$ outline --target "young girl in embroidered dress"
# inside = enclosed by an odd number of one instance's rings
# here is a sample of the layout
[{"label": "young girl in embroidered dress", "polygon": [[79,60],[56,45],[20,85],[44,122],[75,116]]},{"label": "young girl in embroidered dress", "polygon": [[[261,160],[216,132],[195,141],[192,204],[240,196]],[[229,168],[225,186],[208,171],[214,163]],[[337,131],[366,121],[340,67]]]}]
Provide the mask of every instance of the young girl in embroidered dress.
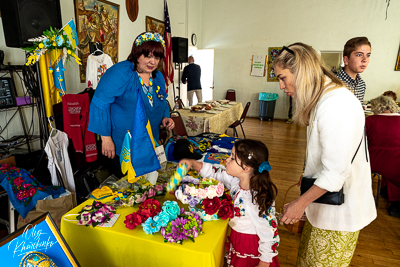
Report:
[{"label": "young girl in embroidered dress", "polygon": [[229,191],[234,201],[234,218],[230,220],[231,233],[227,247],[227,254],[226,254],[228,266],[240,267],[267,266],[271,267],[280,266],[277,257],[278,253],[276,249],[279,244],[279,237],[277,227],[277,221],[275,217],[275,205],[274,200],[276,196],[277,192],[276,186],[271,181],[269,174],[271,167],[268,161],[268,149],[262,142],[254,140],[245,139],[235,143],[230,156],[225,163],[226,171],[220,169],[216,171],[211,164],[199,162],[192,159],[183,159],[179,164],[187,164],[188,169],[192,168],[199,172],[202,177],[212,177],[221,181]]}]

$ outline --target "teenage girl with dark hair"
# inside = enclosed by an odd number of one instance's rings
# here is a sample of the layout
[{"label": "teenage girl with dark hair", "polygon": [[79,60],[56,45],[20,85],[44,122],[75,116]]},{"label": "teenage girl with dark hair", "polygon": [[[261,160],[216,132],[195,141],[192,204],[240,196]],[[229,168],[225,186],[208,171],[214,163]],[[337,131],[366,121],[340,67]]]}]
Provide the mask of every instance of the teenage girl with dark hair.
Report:
[{"label": "teenage girl with dark hair", "polygon": [[230,220],[231,232],[226,256],[228,265],[237,267],[248,266],[280,266],[277,257],[278,253],[276,249],[279,244],[279,237],[277,227],[277,221],[275,217],[275,205],[274,200],[277,194],[277,189],[270,178],[269,172],[271,169],[268,159],[269,154],[267,148],[262,142],[253,140],[245,139],[235,143],[230,156],[225,163],[226,171],[220,170],[215,170],[211,164],[189,159],[183,159],[180,164],[187,163],[188,169],[192,168],[199,172],[202,177],[212,177],[221,181],[230,192],[234,203],[234,218]]}]

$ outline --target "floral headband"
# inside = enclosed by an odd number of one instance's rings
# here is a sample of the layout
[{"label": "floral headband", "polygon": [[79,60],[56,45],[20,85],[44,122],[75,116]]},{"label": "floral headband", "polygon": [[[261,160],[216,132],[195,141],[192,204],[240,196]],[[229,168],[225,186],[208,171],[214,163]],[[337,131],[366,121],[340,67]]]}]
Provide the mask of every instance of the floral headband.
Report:
[{"label": "floral headband", "polygon": [[139,36],[138,36],[135,42],[136,46],[138,46],[144,43],[145,42],[149,41],[153,41],[160,42],[165,48],[165,43],[161,35],[157,33],[155,33],[147,32],[143,34]]}]

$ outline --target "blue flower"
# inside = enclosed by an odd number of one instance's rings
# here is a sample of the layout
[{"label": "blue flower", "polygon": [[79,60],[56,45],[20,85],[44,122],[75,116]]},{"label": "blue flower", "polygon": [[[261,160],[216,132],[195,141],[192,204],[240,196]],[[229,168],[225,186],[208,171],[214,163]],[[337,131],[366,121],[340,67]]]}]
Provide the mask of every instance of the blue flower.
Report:
[{"label": "blue flower", "polygon": [[169,223],[170,219],[169,215],[166,212],[162,212],[160,213],[152,219],[159,225],[159,226],[164,227]]},{"label": "blue flower", "polygon": [[175,220],[176,218],[180,213],[180,209],[176,201],[165,201],[163,205],[162,210],[168,214],[171,220]]},{"label": "blue flower", "polygon": [[152,219],[154,218],[150,217],[142,224],[143,229],[146,234],[152,234],[159,231],[161,228],[161,226],[157,224],[157,222]]},{"label": "blue flower", "polygon": [[62,46],[62,45],[64,41],[64,39],[59,35],[58,34],[55,38],[55,42],[57,43],[57,46]]},{"label": "blue flower", "polygon": [[44,41],[43,39],[43,43],[46,48],[51,47],[51,41],[49,39],[45,39]]}]

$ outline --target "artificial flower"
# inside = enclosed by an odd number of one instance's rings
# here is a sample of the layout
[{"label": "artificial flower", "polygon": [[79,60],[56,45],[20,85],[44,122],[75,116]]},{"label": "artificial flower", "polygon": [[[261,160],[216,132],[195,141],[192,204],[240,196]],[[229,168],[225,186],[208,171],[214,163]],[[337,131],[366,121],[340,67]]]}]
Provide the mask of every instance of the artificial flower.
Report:
[{"label": "artificial flower", "polygon": [[148,218],[152,216],[152,212],[151,210],[147,208],[144,208],[137,211],[137,213],[142,217],[142,221],[146,221]]},{"label": "artificial flower", "polygon": [[170,217],[171,220],[173,220],[178,216],[176,215],[180,214],[180,209],[177,203],[178,202],[172,201],[165,201],[163,205],[162,210],[166,212]]},{"label": "artificial flower", "polygon": [[62,46],[62,45],[64,41],[63,37],[59,35],[58,34],[55,38],[55,40],[54,40],[57,44],[57,46]]},{"label": "artificial flower", "polygon": [[83,207],[82,210],[89,211],[93,209],[93,205],[87,205]]},{"label": "artificial flower", "polygon": [[214,197],[213,199],[209,199],[209,198],[203,200],[202,204],[206,213],[206,214],[211,215],[215,214],[220,209],[221,205],[221,203],[218,197]]},{"label": "artificial flower", "polygon": [[231,202],[230,203],[227,199],[223,199],[221,202],[221,206],[218,212],[218,216],[220,216],[222,220],[223,219],[233,218],[234,216],[233,210],[233,206]]},{"label": "artificial flower", "polygon": [[152,188],[150,188],[148,192],[148,197],[150,198],[155,196],[156,195],[156,191]]},{"label": "artificial flower", "polygon": [[78,217],[79,217],[78,220],[79,220],[77,224],[80,225],[89,225],[91,222],[91,216],[90,212],[85,212],[81,213]]},{"label": "artificial flower", "polygon": [[159,225],[162,227],[165,227],[169,222],[170,217],[169,216],[167,213],[163,212],[160,213],[156,216],[153,217],[154,221]]},{"label": "artificial flower", "polygon": [[95,222],[102,223],[106,221],[106,217],[103,212],[99,211],[95,211],[97,212],[93,212],[91,216],[92,221]]},{"label": "artificial flower", "polygon": [[142,224],[143,230],[144,230],[146,234],[152,234],[159,231],[161,228],[161,226],[155,221],[154,221],[152,217],[150,217]]},{"label": "artificial flower", "polygon": [[217,197],[216,187],[213,185],[207,188],[207,197],[210,199],[214,199],[212,198]]},{"label": "artificial flower", "polygon": [[207,196],[207,191],[203,189],[199,188],[197,191],[197,192],[196,196],[201,199],[205,199]]},{"label": "artificial flower", "polygon": [[188,204],[191,206],[189,207],[194,207],[199,204],[200,200],[198,198],[194,197],[193,197],[189,199]]},{"label": "artificial flower", "polygon": [[142,217],[138,214],[134,212],[135,213],[130,214],[125,217],[125,222],[124,220],[125,226],[129,229],[135,229],[136,226],[140,225],[143,221],[142,222]]},{"label": "artificial flower", "polygon": [[218,197],[221,197],[224,193],[224,185],[223,183],[219,183],[216,188],[216,193]]},{"label": "artificial flower", "polygon": [[41,43],[37,46],[41,49],[44,48],[44,44],[42,43]]},{"label": "artificial flower", "polygon": [[149,209],[152,217],[159,213],[161,211],[161,207],[159,202],[156,200],[152,199],[148,199],[142,203],[139,208],[140,209],[145,209],[145,208]]}]

